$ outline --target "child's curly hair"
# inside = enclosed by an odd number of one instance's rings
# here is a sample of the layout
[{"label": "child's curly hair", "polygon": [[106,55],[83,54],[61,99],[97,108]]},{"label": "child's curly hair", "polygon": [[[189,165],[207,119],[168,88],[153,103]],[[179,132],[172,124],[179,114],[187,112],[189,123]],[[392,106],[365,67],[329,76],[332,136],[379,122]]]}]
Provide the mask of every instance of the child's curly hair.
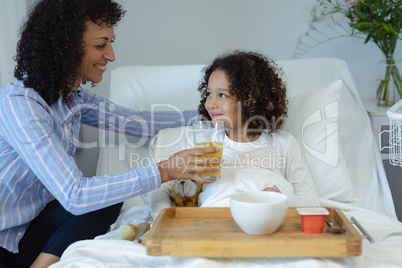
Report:
[{"label": "child's curly hair", "polygon": [[88,19],[100,25],[104,23],[109,27],[116,25],[121,19],[125,13],[121,6],[112,0],[40,0],[30,12],[28,19],[22,29],[21,36],[17,46],[17,54],[15,57],[17,64],[14,71],[14,75],[17,79],[22,80],[26,87],[30,87],[37,91],[46,102],[50,105],[58,100],[61,92],[64,99],[71,93],[71,88],[74,84],[76,79],[76,70],[80,66],[82,59],[85,54],[85,45],[83,39],[83,35],[86,29],[85,24]]},{"label": "child's curly hair", "polygon": [[271,132],[281,128],[283,118],[287,117],[286,85],[280,76],[284,73],[273,61],[260,54],[253,52],[235,51],[231,53],[228,52],[215,59],[212,64],[204,69],[205,75],[198,89],[201,93],[201,100],[198,108],[198,112],[210,120],[211,119],[205,107],[207,96],[207,92],[208,82],[211,75],[215,70],[221,70],[225,72],[228,78],[230,85],[229,92],[237,101],[241,103],[242,119],[243,123],[248,122],[247,127],[250,134],[267,130]]}]

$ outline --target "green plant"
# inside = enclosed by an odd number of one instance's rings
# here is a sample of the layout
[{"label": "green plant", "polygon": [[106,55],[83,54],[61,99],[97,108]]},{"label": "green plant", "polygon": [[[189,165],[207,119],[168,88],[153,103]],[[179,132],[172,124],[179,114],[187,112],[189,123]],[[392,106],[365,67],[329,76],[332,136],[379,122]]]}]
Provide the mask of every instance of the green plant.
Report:
[{"label": "green plant", "polygon": [[[299,42],[294,56],[301,56],[313,48],[323,43],[340,37],[351,36],[365,38],[364,43],[371,41],[378,46],[385,56],[387,65],[384,78],[380,80],[377,89],[377,94],[378,104],[382,104],[387,106],[391,104],[388,100],[390,87],[393,85],[402,98],[402,80],[393,56],[398,39],[401,39],[400,34],[402,30],[402,0],[318,0],[313,9],[313,19],[309,29],[303,37],[299,38]],[[349,30],[346,25],[331,15],[342,14],[348,19],[346,23],[350,26]],[[316,27],[330,15],[330,21],[325,24],[326,29]],[[328,26],[334,35],[328,34]]]},{"label": "green plant", "polygon": [[352,36],[355,30],[365,34],[367,36],[365,42],[372,41],[379,47],[384,54],[393,54],[396,46],[397,40],[400,39],[399,35],[402,29],[402,0],[348,0],[344,1],[334,0],[327,0],[333,8],[329,10],[329,14],[338,12],[345,15],[349,20],[349,24],[352,29]]}]

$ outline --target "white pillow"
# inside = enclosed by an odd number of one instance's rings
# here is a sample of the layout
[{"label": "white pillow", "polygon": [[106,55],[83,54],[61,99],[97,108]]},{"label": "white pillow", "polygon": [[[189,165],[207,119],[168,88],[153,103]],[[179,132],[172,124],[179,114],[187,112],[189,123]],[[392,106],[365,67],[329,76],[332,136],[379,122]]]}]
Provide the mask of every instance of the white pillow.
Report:
[{"label": "white pillow", "polygon": [[288,117],[284,121],[283,130],[290,132],[299,141],[303,157],[311,172],[318,196],[340,202],[357,202],[358,200],[352,185],[344,157],[342,153],[338,128],[339,123],[338,119],[339,115],[340,97],[343,83],[342,80],[337,80],[328,85],[325,89],[320,90],[310,93],[289,98],[288,113]]}]

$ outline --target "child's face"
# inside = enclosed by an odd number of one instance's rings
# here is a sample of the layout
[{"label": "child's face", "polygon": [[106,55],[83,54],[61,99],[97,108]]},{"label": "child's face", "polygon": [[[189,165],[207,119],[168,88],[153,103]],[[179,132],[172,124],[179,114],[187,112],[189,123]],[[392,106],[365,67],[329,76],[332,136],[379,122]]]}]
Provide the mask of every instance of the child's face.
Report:
[{"label": "child's face", "polygon": [[229,89],[230,84],[225,72],[221,70],[214,70],[210,77],[208,81],[207,94],[207,98],[205,103],[205,107],[213,121],[224,121],[226,124],[226,128],[232,132],[240,130],[243,128],[241,118],[241,105],[237,102],[235,98],[230,96]]}]

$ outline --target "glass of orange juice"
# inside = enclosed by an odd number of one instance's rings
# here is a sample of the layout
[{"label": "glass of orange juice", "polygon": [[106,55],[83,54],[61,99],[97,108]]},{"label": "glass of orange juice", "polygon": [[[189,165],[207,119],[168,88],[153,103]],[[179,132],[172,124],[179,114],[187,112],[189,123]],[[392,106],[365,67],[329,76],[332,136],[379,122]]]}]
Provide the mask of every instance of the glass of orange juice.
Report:
[{"label": "glass of orange juice", "polygon": [[[219,152],[213,153],[209,153],[198,156],[199,157],[205,157],[222,158],[223,148],[223,143],[225,135],[225,122],[219,121],[197,121],[192,123],[192,129],[194,141],[194,148],[199,148],[211,146],[219,147],[220,148]],[[221,171],[211,173],[199,173],[200,176],[207,179],[219,179],[221,175]],[[211,166],[220,166],[219,164],[217,165],[208,165]]]}]

